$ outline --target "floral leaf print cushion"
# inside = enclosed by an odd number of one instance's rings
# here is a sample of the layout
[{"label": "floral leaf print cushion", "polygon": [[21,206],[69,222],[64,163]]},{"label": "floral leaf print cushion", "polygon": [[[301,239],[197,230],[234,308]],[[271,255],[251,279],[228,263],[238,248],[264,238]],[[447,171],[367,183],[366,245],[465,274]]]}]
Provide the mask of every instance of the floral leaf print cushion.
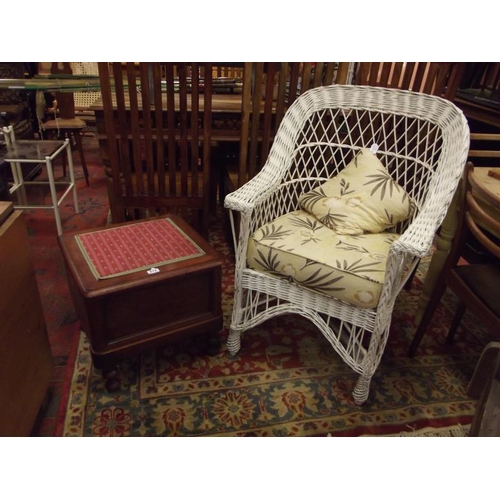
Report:
[{"label": "floral leaf print cushion", "polygon": [[356,236],[340,235],[323,225],[312,215],[301,209],[289,213],[259,228],[250,238],[247,251],[247,264],[253,269],[279,277],[285,278],[299,286],[305,287],[361,308],[373,308],[377,306],[385,278],[386,262],[391,245],[400,235],[393,233],[364,234]]},{"label": "floral leaf print cushion", "polygon": [[299,199],[300,207],[315,216],[320,222],[341,235],[360,235],[366,233],[378,233],[390,228],[409,217],[411,210],[411,201],[405,190],[395,182],[377,157],[368,149],[362,149],[350,163],[336,176],[330,179],[320,186],[302,195]]}]

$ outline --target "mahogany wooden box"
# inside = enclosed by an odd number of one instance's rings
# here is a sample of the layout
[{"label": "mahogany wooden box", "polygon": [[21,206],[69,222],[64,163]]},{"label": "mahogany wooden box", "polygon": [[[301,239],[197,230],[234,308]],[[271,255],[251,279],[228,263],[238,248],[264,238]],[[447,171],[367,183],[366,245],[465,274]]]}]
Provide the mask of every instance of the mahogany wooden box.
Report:
[{"label": "mahogany wooden box", "polygon": [[[217,334],[222,327],[221,292],[221,259],[217,252],[181,218],[173,215],[120,224],[114,224],[103,228],[63,234],[58,240],[65,261],[70,291],[81,326],[89,341],[94,363],[97,368],[110,368],[119,359],[190,335]],[[125,274],[119,270],[113,274],[113,263],[109,264],[108,260],[120,260],[121,252],[129,252],[117,265],[125,265]],[[167,248],[169,255],[147,255],[155,244],[159,252]],[[155,235],[148,234],[153,223],[159,227]],[[170,240],[163,240],[163,225],[167,228]],[[96,268],[95,261],[104,265],[104,271]],[[186,248],[177,249],[178,242]],[[105,272],[112,273],[107,277],[102,277]],[[127,265],[127,258],[135,262]],[[134,232],[131,237],[127,232]]]}]

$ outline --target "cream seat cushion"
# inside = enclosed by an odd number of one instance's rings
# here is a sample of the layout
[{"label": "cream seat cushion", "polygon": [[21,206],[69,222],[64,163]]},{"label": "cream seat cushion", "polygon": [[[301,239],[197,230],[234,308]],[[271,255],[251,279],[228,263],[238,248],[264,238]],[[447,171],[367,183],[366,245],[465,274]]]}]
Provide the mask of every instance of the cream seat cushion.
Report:
[{"label": "cream seat cushion", "polygon": [[386,261],[390,246],[400,235],[386,232],[352,236],[338,234],[321,223],[312,215],[302,210],[298,210],[287,214],[260,228],[250,238],[247,253],[247,265],[256,270],[286,277],[297,284],[302,285],[361,308],[374,308],[378,304],[385,275]]},{"label": "cream seat cushion", "polygon": [[337,175],[313,190],[303,194],[299,199],[300,207],[312,214],[321,222],[339,234],[350,235],[358,235],[366,233],[377,233],[390,228],[409,217],[411,208],[411,202],[405,190],[395,182],[375,154],[368,149],[362,149],[348,165]]}]

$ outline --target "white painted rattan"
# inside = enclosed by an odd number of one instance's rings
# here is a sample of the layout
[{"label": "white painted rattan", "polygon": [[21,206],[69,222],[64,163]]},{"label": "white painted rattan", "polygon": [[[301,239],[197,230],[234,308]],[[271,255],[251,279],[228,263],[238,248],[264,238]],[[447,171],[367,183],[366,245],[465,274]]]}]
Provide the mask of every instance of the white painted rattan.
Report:
[{"label": "white painted rattan", "polygon": [[[434,236],[446,213],[463,171],[469,146],[469,128],[463,113],[452,103],[439,97],[392,89],[334,85],[309,90],[299,97],[288,110],[281,124],[266,163],[260,173],[239,189],[225,197],[225,207],[230,210],[236,254],[234,302],[229,337],[227,343],[230,354],[235,355],[239,351],[241,333],[279,314],[297,313],[311,320],[319,329],[342,358],[359,376],[353,394],[356,404],[364,403],[368,396],[371,379],[380,362],[388,337],[394,303],[399,292],[420,258],[429,253]],[[359,309],[281,278],[248,268],[246,264],[247,242],[258,227],[298,208],[298,195],[322,183],[347,165],[356,150],[378,144],[378,156],[396,181],[403,186],[415,202],[415,210],[411,218],[393,229],[402,236],[393,243],[388,257],[385,281],[378,306],[374,309]],[[239,235],[235,233],[234,211],[239,212]]]}]

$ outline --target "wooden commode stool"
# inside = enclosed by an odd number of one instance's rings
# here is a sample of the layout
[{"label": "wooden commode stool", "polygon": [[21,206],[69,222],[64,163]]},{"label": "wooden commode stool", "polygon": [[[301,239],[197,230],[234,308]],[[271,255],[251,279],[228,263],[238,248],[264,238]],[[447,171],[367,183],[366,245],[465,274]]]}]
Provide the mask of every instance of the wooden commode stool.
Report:
[{"label": "wooden commode stool", "polygon": [[64,234],[58,239],[67,270],[67,276],[74,305],[83,330],[89,341],[94,365],[103,370],[107,389],[111,391],[120,387],[115,364],[122,358],[193,335],[205,335],[210,354],[218,346],[216,334],[221,330],[223,321],[221,306],[221,259],[218,253],[181,218],[173,215],[113,225],[97,229]]}]

